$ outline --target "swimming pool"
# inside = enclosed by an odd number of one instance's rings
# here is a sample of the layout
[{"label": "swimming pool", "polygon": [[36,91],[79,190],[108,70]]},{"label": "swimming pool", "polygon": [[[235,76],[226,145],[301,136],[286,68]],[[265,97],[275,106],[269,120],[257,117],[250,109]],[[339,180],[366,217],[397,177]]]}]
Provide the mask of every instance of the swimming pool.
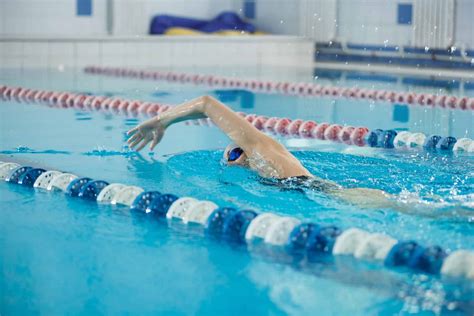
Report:
[{"label": "swimming pool", "polygon": [[[319,258],[313,262],[299,261],[289,263],[287,258],[277,251],[246,249],[203,237],[203,232],[174,222],[144,220],[130,215],[126,208],[87,203],[58,194],[38,191],[1,182],[0,187],[3,209],[0,213],[2,276],[2,313],[13,314],[40,311],[44,313],[97,313],[242,314],[370,314],[412,312],[464,314],[473,310],[473,282],[458,280],[454,281],[401,269],[388,269],[377,263],[355,260],[351,257]],[[439,244],[448,250],[474,249],[474,231],[471,219],[460,216],[427,216],[425,211],[438,215],[454,211],[472,211],[473,177],[474,163],[472,154],[362,148],[315,140],[287,138],[282,140],[312,173],[350,187],[379,188],[421,202],[410,215],[387,210],[369,210],[347,205],[313,192],[285,191],[262,183],[257,176],[239,168],[228,168],[220,163],[222,151],[229,141],[216,128],[181,124],[171,128],[154,154],[130,152],[125,145],[125,132],[141,119],[109,114],[63,110],[30,104],[1,102],[1,160],[11,160],[92,177],[215,202],[219,205],[290,215],[302,220],[343,227],[359,227],[371,232],[387,233],[399,240],[415,240],[427,245]],[[234,89],[219,91],[186,85],[89,76],[82,73],[33,70],[2,70],[2,84],[110,95],[131,99],[152,100],[175,104],[206,93],[214,95],[237,110],[260,114],[366,126],[370,128],[402,129],[460,137],[473,137],[473,113],[465,111],[397,106],[380,102],[256,94]],[[440,195],[446,202],[433,202],[429,194]],[[360,84],[368,86],[374,83],[365,81]]]}]

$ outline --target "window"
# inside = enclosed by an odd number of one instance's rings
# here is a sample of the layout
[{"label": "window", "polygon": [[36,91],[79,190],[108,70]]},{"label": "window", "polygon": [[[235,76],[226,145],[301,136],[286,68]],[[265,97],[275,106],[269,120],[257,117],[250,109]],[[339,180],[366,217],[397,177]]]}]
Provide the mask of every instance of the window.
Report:
[{"label": "window", "polygon": [[256,15],[256,7],[255,0],[244,0],[244,9],[243,7],[244,12],[244,16],[249,19],[254,19]]},{"label": "window", "polygon": [[400,4],[402,3],[398,4],[398,24],[404,24],[411,25],[412,23],[412,11],[413,5],[411,4]]},{"label": "window", "polygon": [[92,14],[92,0],[76,0],[76,15],[79,16],[91,16]]}]

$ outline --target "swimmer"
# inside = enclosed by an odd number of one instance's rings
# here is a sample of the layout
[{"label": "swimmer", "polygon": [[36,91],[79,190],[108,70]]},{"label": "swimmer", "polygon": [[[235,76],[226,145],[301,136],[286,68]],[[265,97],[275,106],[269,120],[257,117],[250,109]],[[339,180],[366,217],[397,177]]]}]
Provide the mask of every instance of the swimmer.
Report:
[{"label": "swimmer", "polygon": [[393,196],[381,190],[365,188],[344,188],[334,182],[322,179],[313,175],[281,144],[276,140],[257,129],[244,118],[211,96],[203,96],[172,108],[146,121],[127,132],[130,137],[128,141],[130,148],[140,151],[151,142],[149,150],[153,150],[163,137],[165,131],[170,125],[184,121],[204,118],[208,118],[228,136],[234,142],[224,150],[224,159],[228,165],[233,166],[237,165],[246,167],[257,172],[261,177],[274,180],[281,184],[298,185],[328,194],[346,202],[365,208],[390,208],[408,212],[407,205],[396,201]]}]

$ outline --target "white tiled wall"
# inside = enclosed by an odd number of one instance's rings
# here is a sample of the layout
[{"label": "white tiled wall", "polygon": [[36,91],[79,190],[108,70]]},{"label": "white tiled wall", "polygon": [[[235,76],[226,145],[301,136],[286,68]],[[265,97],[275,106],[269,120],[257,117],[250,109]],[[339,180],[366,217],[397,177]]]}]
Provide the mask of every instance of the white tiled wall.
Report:
[{"label": "white tiled wall", "polygon": [[[257,0],[256,5],[256,25],[261,29],[271,33],[307,36],[318,41],[327,41],[335,39],[341,41],[364,44],[400,46],[413,45],[413,25],[399,25],[397,19],[398,3],[413,3],[413,0],[285,0]],[[474,0],[456,0],[455,42],[464,43],[470,48],[474,47]]]},{"label": "white tiled wall", "polygon": [[464,44],[470,49],[474,49],[474,0],[457,0],[456,5],[456,11],[455,18],[456,16],[455,33],[455,40],[457,43]]},{"label": "white tiled wall", "polygon": [[[401,25],[397,24],[397,4],[401,2],[398,0],[339,0],[338,13],[338,35],[339,39],[354,43],[359,43],[379,45],[410,45],[412,40],[412,27],[409,25]],[[411,1],[404,1],[405,4]]]},{"label": "white tiled wall", "polygon": [[217,36],[215,37],[145,37],[138,39],[129,38],[117,39],[78,39],[74,40],[66,39],[43,40],[39,39],[0,39],[0,67],[21,68],[41,67],[62,68],[82,67],[88,65],[136,67],[151,67],[228,66],[238,67],[242,65],[256,67],[260,65],[275,65],[282,66],[286,65],[307,66],[312,65],[313,49],[313,42],[294,37],[253,37],[232,39]]},{"label": "white tiled wall", "polygon": [[[93,16],[76,16],[76,0],[0,0],[0,35],[23,35],[27,36],[42,35],[68,35],[72,36],[103,35],[107,34],[107,0],[92,0],[93,8]],[[144,35],[148,33],[151,17],[157,14],[169,14],[199,18],[209,19],[223,11],[234,10],[235,0],[113,0],[112,10],[113,20],[113,34],[118,36],[131,35]]]},{"label": "white tiled wall", "polygon": [[0,35],[23,35],[28,36],[43,35],[67,35],[71,36],[102,35],[106,35],[106,0],[93,0],[93,16],[76,16],[76,0],[0,0]]}]

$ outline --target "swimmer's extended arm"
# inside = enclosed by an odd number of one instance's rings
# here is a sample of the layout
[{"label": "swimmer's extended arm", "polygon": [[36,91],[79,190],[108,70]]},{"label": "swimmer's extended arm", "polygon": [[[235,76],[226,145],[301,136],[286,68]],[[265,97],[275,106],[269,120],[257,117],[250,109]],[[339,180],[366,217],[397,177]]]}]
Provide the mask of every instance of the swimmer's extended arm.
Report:
[{"label": "swimmer's extended arm", "polygon": [[[260,161],[265,161],[267,166],[274,171],[270,177],[285,178],[304,175],[312,176],[293,155],[282,145],[277,141],[258,130],[245,119],[217,100],[209,96],[203,96],[177,106],[139,125],[128,132],[131,136],[128,141],[132,149],[140,150],[144,148],[147,144],[151,142],[150,148],[152,151],[162,137],[166,128],[171,125],[178,122],[208,117],[218,127],[235,143],[242,148],[248,157]],[[257,165],[254,169],[258,171],[262,176],[268,176],[266,172],[262,172]]]},{"label": "swimmer's extended arm", "polygon": [[152,150],[162,138],[165,129],[172,124],[184,121],[208,117],[217,126],[235,143],[248,153],[253,152],[258,147],[278,144],[281,150],[287,151],[280,144],[270,137],[260,132],[242,117],[217,100],[209,96],[203,96],[177,106],[165,112],[160,115],[150,119],[130,130],[127,134],[132,135],[128,141],[131,147],[140,150],[151,142],[150,149]]}]

